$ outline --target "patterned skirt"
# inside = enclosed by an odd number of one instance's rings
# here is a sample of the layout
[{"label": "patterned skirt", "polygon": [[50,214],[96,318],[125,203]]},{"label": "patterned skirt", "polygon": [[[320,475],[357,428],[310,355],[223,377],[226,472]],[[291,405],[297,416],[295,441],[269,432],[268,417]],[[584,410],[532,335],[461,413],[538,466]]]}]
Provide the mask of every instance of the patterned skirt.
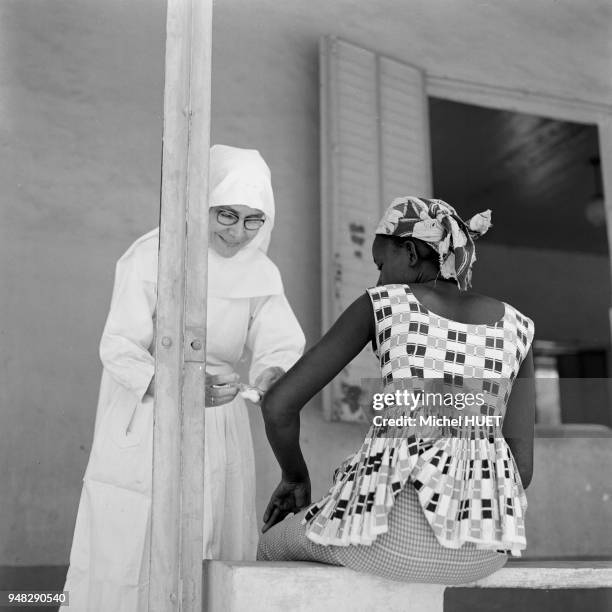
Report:
[{"label": "patterned skirt", "polygon": [[306,525],[302,524],[304,511],[285,519],[260,537],[258,553],[258,560],[269,561],[311,561],[344,567],[398,581],[456,585],[474,581],[493,573],[505,565],[507,558],[506,554],[476,548],[475,544],[467,543],[457,549],[444,548],[436,538],[424,514],[415,489],[411,483],[407,483],[397,497],[390,513],[387,533],[379,535],[371,545],[358,545],[340,546],[315,544],[305,536]]}]

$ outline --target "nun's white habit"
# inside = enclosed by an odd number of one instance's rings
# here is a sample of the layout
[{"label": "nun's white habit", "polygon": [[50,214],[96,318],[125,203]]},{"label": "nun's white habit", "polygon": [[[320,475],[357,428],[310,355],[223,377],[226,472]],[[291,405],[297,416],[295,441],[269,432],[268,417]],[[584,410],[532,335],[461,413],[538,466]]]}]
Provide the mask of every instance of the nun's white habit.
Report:
[{"label": "nun's white habit", "polygon": [[[117,262],[111,307],[100,344],[103,369],[92,448],[83,483],[65,589],[69,591],[70,608],[76,612],[92,611],[135,612],[147,609],[149,538],[151,507],[153,401],[147,390],[154,374],[154,342],[158,248],[158,229],[138,239]],[[268,367],[278,366],[286,370],[302,355],[304,335],[285,297],[278,268],[265,255],[274,219],[274,206],[269,169],[257,151],[217,145],[211,148],[210,171],[210,206],[243,204],[264,211],[267,220],[254,239],[233,257],[226,259],[209,248],[209,278],[206,370],[211,374],[231,373],[247,348],[251,353],[250,384]],[[255,463],[247,407],[238,395],[231,403],[205,409],[205,442],[204,543],[203,558],[234,560],[255,560],[258,532],[255,510]]]}]

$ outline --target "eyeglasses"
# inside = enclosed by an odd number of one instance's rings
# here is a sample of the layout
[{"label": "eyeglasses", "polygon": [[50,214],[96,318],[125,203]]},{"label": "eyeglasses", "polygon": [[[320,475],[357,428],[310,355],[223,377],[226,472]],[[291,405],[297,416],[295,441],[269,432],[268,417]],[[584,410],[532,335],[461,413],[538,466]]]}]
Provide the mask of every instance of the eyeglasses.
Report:
[{"label": "eyeglasses", "polygon": [[[217,210],[217,219],[218,223],[224,226],[231,226],[236,224],[240,219],[239,215],[232,211],[224,209]],[[245,217],[243,223],[246,230],[256,230],[262,227],[265,222],[265,217]]]}]

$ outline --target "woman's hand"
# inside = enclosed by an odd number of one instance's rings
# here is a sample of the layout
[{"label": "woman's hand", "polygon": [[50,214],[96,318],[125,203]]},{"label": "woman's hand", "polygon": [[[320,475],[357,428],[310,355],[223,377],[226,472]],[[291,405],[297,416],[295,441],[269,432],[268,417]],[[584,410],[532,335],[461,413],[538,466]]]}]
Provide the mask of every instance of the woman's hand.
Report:
[{"label": "woman's hand", "polygon": [[239,377],[237,373],[233,372],[228,374],[213,375],[206,373],[205,390],[205,407],[213,407],[222,405],[232,401],[239,391],[238,383]]},{"label": "woman's hand", "polygon": [[274,366],[266,369],[259,374],[255,381],[255,387],[261,391],[262,395],[266,393],[271,386],[285,374],[285,371],[279,367]]},{"label": "woman's hand", "polygon": [[296,513],[308,506],[311,502],[311,487],[309,477],[301,481],[291,482],[283,478],[273,493],[270,500],[263,517],[264,524],[261,532],[264,533],[275,524],[281,521],[290,513]]}]

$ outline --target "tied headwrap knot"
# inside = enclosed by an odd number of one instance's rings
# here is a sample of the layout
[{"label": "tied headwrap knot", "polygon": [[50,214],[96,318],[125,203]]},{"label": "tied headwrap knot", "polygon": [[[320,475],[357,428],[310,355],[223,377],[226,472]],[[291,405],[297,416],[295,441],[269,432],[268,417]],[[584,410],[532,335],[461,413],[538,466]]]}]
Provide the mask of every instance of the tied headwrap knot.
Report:
[{"label": "tied headwrap knot", "polygon": [[467,223],[461,219],[454,208],[442,200],[411,197],[396,198],[386,211],[374,233],[402,238],[411,237],[427,242],[439,254],[440,272],[444,278],[455,278],[460,289],[465,290],[471,286],[471,266],[476,260],[474,240],[487,232],[491,225],[491,211],[487,210],[473,216]]}]

